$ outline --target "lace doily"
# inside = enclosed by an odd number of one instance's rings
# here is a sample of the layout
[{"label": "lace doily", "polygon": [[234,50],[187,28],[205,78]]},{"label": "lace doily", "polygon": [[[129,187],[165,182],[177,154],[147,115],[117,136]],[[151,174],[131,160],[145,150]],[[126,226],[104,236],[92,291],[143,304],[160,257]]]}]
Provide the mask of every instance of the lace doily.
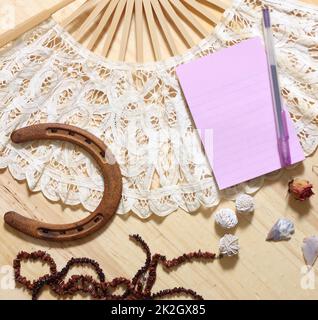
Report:
[{"label": "lace doily", "polygon": [[[122,171],[124,187],[122,200],[118,213],[122,214],[132,211],[144,218],[154,213],[161,216],[171,213],[179,207],[188,212],[193,212],[202,205],[209,207],[216,205],[222,197],[230,197],[239,192],[253,193],[261,186],[265,176],[220,192],[203,153],[198,135],[193,126],[174,71],[177,65],[234,44],[244,39],[261,35],[261,7],[264,3],[271,8],[282,89],[282,93],[306,155],[315,151],[318,139],[318,107],[317,103],[318,85],[316,80],[318,75],[318,12],[315,8],[292,1],[260,0],[235,0],[233,6],[225,12],[221,21],[210,36],[185,54],[162,62],[148,63],[143,65],[111,62],[92,53],[79,44],[64,30],[51,19],[26,34],[0,53],[0,168],[8,167],[13,176],[19,180],[26,179],[31,190],[43,192],[46,197],[54,201],[60,200],[70,205],[81,204],[90,211],[94,210],[102,197],[103,181],[91,158],[76,147],[63,143],[32,143],[21,146],[11,144],[10,135],[14,129],[42,122],[58,122],[70,124],[86,129],[103,140],[114,153]],[[279,172],[266,176],[271,177]]]}]

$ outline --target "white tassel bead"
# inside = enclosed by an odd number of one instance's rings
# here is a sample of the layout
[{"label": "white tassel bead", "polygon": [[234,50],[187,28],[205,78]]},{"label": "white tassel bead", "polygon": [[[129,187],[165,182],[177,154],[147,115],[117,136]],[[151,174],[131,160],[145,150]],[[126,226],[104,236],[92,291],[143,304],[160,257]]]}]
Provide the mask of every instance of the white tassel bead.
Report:
[{"label": "white tassel bead", "polygon": [[220,225],[222,227],[226,229],[230,229],[236,226],[238,222],[237,216],[236,215],[234,211],[228,208],[223,208],[225,209],[221,209],[216,213],[215,218],[216,223]]}]

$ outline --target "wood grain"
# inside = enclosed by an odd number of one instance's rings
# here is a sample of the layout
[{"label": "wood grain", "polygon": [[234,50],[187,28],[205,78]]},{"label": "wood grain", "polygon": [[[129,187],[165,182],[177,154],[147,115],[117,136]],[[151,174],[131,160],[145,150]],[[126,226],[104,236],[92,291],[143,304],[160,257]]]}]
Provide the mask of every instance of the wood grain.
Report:
[{"label": "wood grain", "polygon": [[[303,237],[318,234],[318,177],[312,170],[313,165],[318,164],[317,154],[306,159],[303,165],[287,172],[277,181],[267,181],[262,189],[255,195],[256,211],[252,217],[240,217],[238,226],[234,233],[240,238],[241,251],[238,258],[226,259],[209,264],[195,263],[183,266],[168,275],[159,268],[159,276],[154,290],[178,286],[183,286],[195,289],[207,299],[318,299],[318,262],[313,270],[316,274],[316,285],[314,290],[305,290],[301,288],[301,269],[304,264],[301,251]],[[88,256],[99,261],[109,278],[120,276],[131,277],[142,264],[145,258],[141,250],[128,240],[128,234],[139,233],[149,244],[153,252],[159,252],[171,258],[185,252],[198,249],[216,251],[218,247],[218,241],[224,232],[215,227],[213,214],[216,209],[201,209],[193,214],[188,214],[180,210],[165,218],[161,218],[154,216],[146,220],[142,220],[133,215],[117,216],[108,228],[87,239],[65,244],[54,244],[24,236],[10,230],[1,222],[0,229],[0,299],[30,299],[29,295],[21,289],[3,289],[6,282],[6,265],[10,265],[19,250],[33,251],[38,249],[47,250],[56,260],[61,268],[70,257]],[[0,190],[1,212],[13,210],[27,216],[54,223],[73,222],[88,215],[81,207],[72,208],[59,203],[51,203],[40,193],[30,193],[25,182],[16,182],[7,170],[0,171]],[[287,183],[290,178],[295,176],[308,178],[314,185],[316,193],[307,204],[289,200],[287,194]],[[279,217],[287,217],[294,220],[296,229],[295,235],[289,242],[277,243],[265,242],[266,233]],[[17,23],[57,3],[57,0],[29,0],[27,7],[23,1],[10,1],[16,5]],[[34,278],[42,275],[44,271],[40,263],[24,268],[24,273]],[[54,298],[47,289],[41,296],[41,300]],[[233,202],[223,201],[218,207],[234,207]],[[66,11],[62,10],[59,14],[66,18]],[[144,50],[145,55],[152,51]],[[120,49],[120,42],[117,47],[118,53]],[[128,51],[126,57],[133,54]],[[309,2],[318,4],[317,0]]]}]

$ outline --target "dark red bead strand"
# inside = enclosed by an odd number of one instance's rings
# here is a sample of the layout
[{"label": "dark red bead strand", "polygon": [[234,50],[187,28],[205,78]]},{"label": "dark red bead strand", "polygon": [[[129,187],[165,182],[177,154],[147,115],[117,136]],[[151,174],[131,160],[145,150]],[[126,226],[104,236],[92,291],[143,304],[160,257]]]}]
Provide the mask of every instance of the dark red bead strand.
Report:
[{"label": "dark red bead strand", "polygon": [[[212,261],[218,257],[213,253],[200,251],[184,254],[171,260],[167,260],[165,256],[158,254],[152,256],[148,244],[138,235],[131,235],[130,239],[140,246],[146,255],[146,259],[144,265],[139,269],[131,280],[123,277],[119,277],[107,282],[104,273],[97,262],[88,258],[73,258],[68,261],[65,267],[58,271],[55,262],[50,255],[43,251],[38,251],[30,253],[24,252],[20,252],[13,262],[15,281],[31,292],[32,299],[37,299],[42,289],[46,286],[50,287],[54,294],[60,297],[72,297],[77,294],[81,293],[89,296],[93,299],[114,300],[136,300],[163,299],[167,297],[184,295],[192,297],[194,299],[202,299],[204,298],[193,290],[180,287],[162,290],[156,293],[151,293],[157,278],[157,272],[158,264],[162,264],[165,269],[171,269],[195,260],[205,260]],[[25,277],[21,275],[21,262],[40,261],[48,265],[51,272],[32,282]],[[95,271],[98,281],[88,275],[73,275],[66,283],[64,279],[73,266],[89,266]],[[124,288],[124,294],[115,294],[116,290],[120,288]]]},{"label": "dark red bead strand", "polygon": [[189,296],[195,300],[203,300],[203,297],[194,291],[190,289],[186,289],[182,287],[176,287],[172,289],[170,289],[162,290],[158,292],[153,294],[152,297],[154,299],[166,298],[170,296],[178,296],[182,295]]}]

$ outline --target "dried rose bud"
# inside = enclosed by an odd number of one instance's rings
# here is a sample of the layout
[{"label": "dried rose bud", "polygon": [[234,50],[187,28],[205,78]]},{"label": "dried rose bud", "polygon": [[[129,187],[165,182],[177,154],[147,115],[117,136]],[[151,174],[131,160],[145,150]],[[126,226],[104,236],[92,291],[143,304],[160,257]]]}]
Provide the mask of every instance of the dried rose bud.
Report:
[{"label": "dried rose bud", "polygon": [[288,186],[288,192],[292,194],[296,200],[304,201],[305,200],[310,197],[314,194],[312,190],[313,186],[309,181],[302,179],[296,178],[289,181]]}]

